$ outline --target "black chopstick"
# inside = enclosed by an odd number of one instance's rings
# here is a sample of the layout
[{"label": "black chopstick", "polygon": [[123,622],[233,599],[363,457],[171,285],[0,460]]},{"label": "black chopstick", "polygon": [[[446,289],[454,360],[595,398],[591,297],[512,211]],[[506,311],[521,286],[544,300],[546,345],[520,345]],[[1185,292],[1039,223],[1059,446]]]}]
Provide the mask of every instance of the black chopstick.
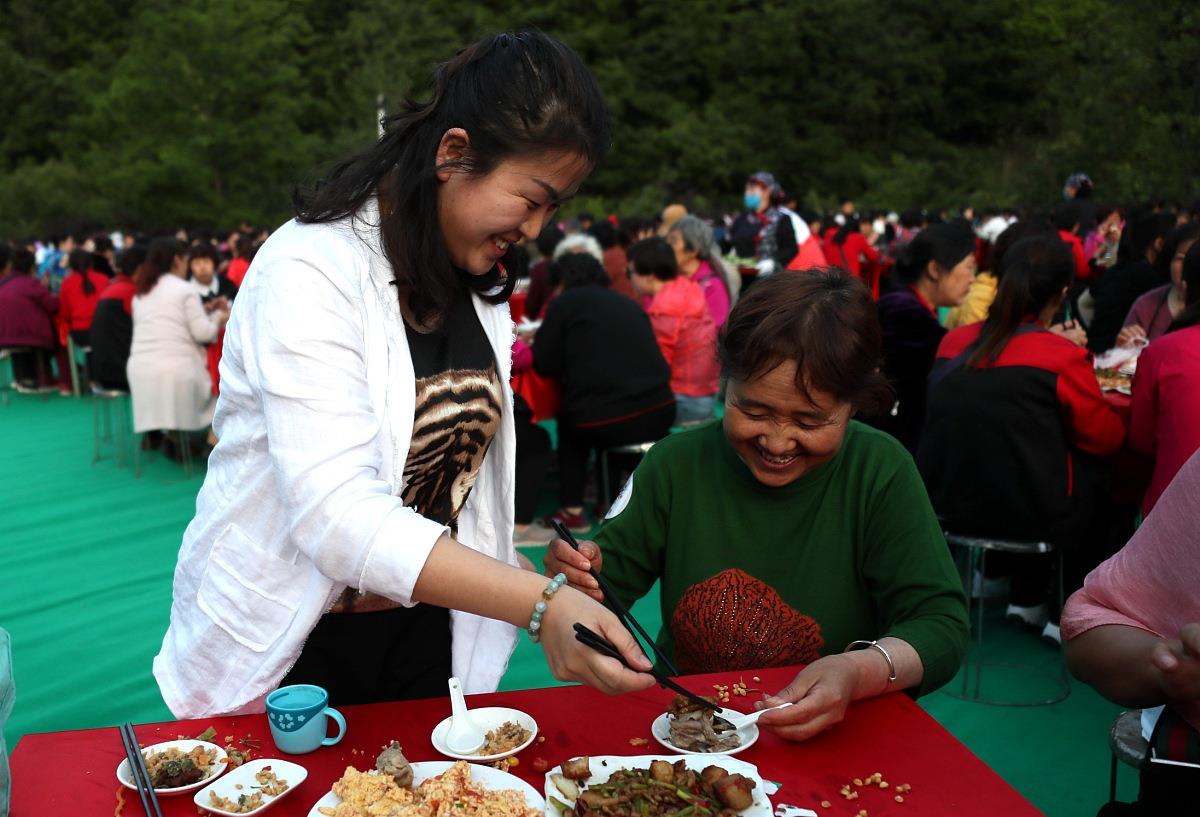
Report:
[{"label": "black chopstick", "polygon": [[147,817],[162,817],[162,813],[139,745],[130,722],[126,722],[120,729],[123,744],[126,750],[128,762],[130,766],[130,775],[137,788]]},{"label": "black chopstick", "polygon": [[[670,674],[676,676],[681,674],[676,666],[658,647],[654,640],[650,637],[620,600],[617,594],[602,575],[594,569],[590,569],[589,573],[597,582],[606,600],[622,623],[636,638],[639,633]],[[568,528],[559,519],[553,519],[552,523],[557,534],[578,552],[580,547],[578,542]]]},{"label": "black chopstick", "polygon": [[[623,656],[610,642],[581,623],[577,622],[574,626],[577,640],[596,651],[618,661],[624,666],[631,669]],[[691,692],[677,683],[652,666],[650,674],[662,685],[684,696],[697,705],[716,711],[720,711],[720,707]]]}]

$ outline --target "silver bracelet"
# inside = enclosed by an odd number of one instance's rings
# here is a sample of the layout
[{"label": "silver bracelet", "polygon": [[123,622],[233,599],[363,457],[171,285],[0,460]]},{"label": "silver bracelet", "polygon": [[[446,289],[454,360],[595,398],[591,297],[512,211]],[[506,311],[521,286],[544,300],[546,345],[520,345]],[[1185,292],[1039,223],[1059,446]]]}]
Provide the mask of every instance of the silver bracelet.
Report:
[{"label": "silver bracelet", "polygon": [[888,683],[895,682],[897,679],[896,669],[892,658],[885,648],[875,640],[857,640],[852,642],[845,648],[844,652],[848,652],[863,649],[873,648],[879,651],[886,660],[889,670]]}]

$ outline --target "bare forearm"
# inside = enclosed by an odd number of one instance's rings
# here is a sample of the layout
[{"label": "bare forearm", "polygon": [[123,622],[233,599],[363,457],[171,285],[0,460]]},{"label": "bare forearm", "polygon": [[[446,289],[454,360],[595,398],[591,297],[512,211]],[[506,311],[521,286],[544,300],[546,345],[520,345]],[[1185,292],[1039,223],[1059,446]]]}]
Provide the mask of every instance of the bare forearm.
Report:
[{"label": "bare forearm", "polygon": [[1105,697],[1123,706],[1136,707],[1155,706],[1166,702],[1160,679],[1160,673],[1150,660],[1151,650],[1162,640],[1148,631],[1125,625],[1104,625],[1090,630],[1066,642],[1065,649],[1069,668],[1076,677],[1093,687]]},{"label": "bare forearm", "polygon": [[854,661],[858,674],[854,695],[855,701],[885,693],[919,686],[923,680],[924,668],[919,655],[909,643],[898,638],[884,637],[877,642],[890,656],[895,667],[896,681],[889,681],[890,667],[881,652],[873,648],[862,649],[847,653],[846,657]]},{"label": "bare forearm", "polygon": [[547,583],[546,579],[529,570],[511,566],[466,547],[443,535],[434,546],[418,578],[413,591],[413,599],[420,602],[463,611],[503,621],[522,627],[528,625],[535,602],[539,599]]}]

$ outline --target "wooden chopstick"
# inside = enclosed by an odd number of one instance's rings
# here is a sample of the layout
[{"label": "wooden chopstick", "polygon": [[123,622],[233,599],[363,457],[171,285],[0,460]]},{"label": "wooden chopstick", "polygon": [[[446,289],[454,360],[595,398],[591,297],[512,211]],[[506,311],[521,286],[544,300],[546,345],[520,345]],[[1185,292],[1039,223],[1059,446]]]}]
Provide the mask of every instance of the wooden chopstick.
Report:
[{"label": "wooden chopstick", "polygon": [[[604,577],[594,569],[590,569],[589,573],[598,583],[602,593],[619,619],[636,639],[639,633],[666,669],[670,675],[680,675],[679,670],[667,656],[660,650],[655,641],[647,633],[623,604],[614,590]],[[557,534],[575,550],[580,552],[580,545],[569,529],[559,519],[552,519],[552,523]]]},{"label": "wooden chopstick", "polygon": [[[598,652],[616,660],[626,667],[631,669],[623,656],[610,642],[581,623],[577,622],[574,626],[577,640]],[[650,674],[662,685],[684,696],[697,705],[718,712],[722,708],[688,690],[655,668],[651,668]]]},{"label": "wooden chopstick", "polygon": [[130,722],[126,722],[120,729],[122,740],[130,767],[130,774],[135,783],[141,799],[143,808],[148,817],[162,817],[162,812],[147,769],[144,758]]}]

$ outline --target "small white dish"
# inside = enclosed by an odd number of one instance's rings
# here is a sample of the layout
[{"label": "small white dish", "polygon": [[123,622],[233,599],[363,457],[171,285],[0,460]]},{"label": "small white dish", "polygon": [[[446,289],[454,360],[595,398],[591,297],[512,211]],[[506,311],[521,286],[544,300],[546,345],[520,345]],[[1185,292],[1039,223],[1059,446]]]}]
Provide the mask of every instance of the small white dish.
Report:
[{"label": "small white dish", "polygon": [[[184,786],[168,788],[156,788],[155,793],[159,796],[175,796],[196,790],[209,784],[226,769],[228,761],[227,754],[223,748],[210,742],[195,740],[172,740],[158,743],[142,748],[143,758],[149,758],[154,752],[163,752],[175,747],[186,754],[199,746],[217,752],[212,771],[208,776],[194,783]],[[117,767],[116,774],[118,781],[127,788],[137,790],[127,757]]]},{"label": "small white dish", "polygon": [[[547,809],[546,802],[541,793],[529,783],[509,773],[488,766],[471,764],[471,778],[473,782],[491,790],[515,790],[523,795],[529,807],[541,813],[545,813]],[[412,762],[413,778],[413,787],[417,786],[425,780],[443,773],[452,767],[455,763],[446,761]],[[307,817],[324,817],[320,810],[322,808],[333,810],[343,801],[331,790],[312,806]]]},{"label": "small white dish", "polygon": [[473,754],[460,754],[452,752],[446,742],[446,735],[449,730],[452,718],[446,718],[432,730],[431,741],[434,749],[440,754],[457,759],[478,763],[485,763],[505,758],[518,753],[533,743],[538,733],[537,723],[530,715],[515,709],[500,707],[484,707],[470,710],[472,718],[485,733],[501,727],[505,722],[514,722],[530,732],[530,736],[524,743],[505,752],[487,755]]},{"label": "small white dish", "polygon": [[674,745],[670,740],[670,713],[663,713],[652,723],[651,732],[656,741],[669,750],[687,755],[719,755],[730,756],[738,754],[751,746],[758,740],[760,733],[758,726],[754,722],[744,726],[736,732],[741,739],[741,743],[735,748],[723,751],[711,752],[694,752]]},{"label": "small white dish", "polygon": [[[307,778],[308,772],[303,766],[286,760],[269,758],[249,761],[231,770],[228,774],[197,792],[193,798],[197,807],[213,814],[241,817],[248,814],[259,814],[290,793]],[[280,794],[272,796],[264,795],[262,806],[247,812],[231,812],[218,808],[211,803],[210,792],[234,801],[240,795],[253,794],[260,785],[254,776],[265,767],[270,767],[278,779],[287,783],[289,787]]]}]

